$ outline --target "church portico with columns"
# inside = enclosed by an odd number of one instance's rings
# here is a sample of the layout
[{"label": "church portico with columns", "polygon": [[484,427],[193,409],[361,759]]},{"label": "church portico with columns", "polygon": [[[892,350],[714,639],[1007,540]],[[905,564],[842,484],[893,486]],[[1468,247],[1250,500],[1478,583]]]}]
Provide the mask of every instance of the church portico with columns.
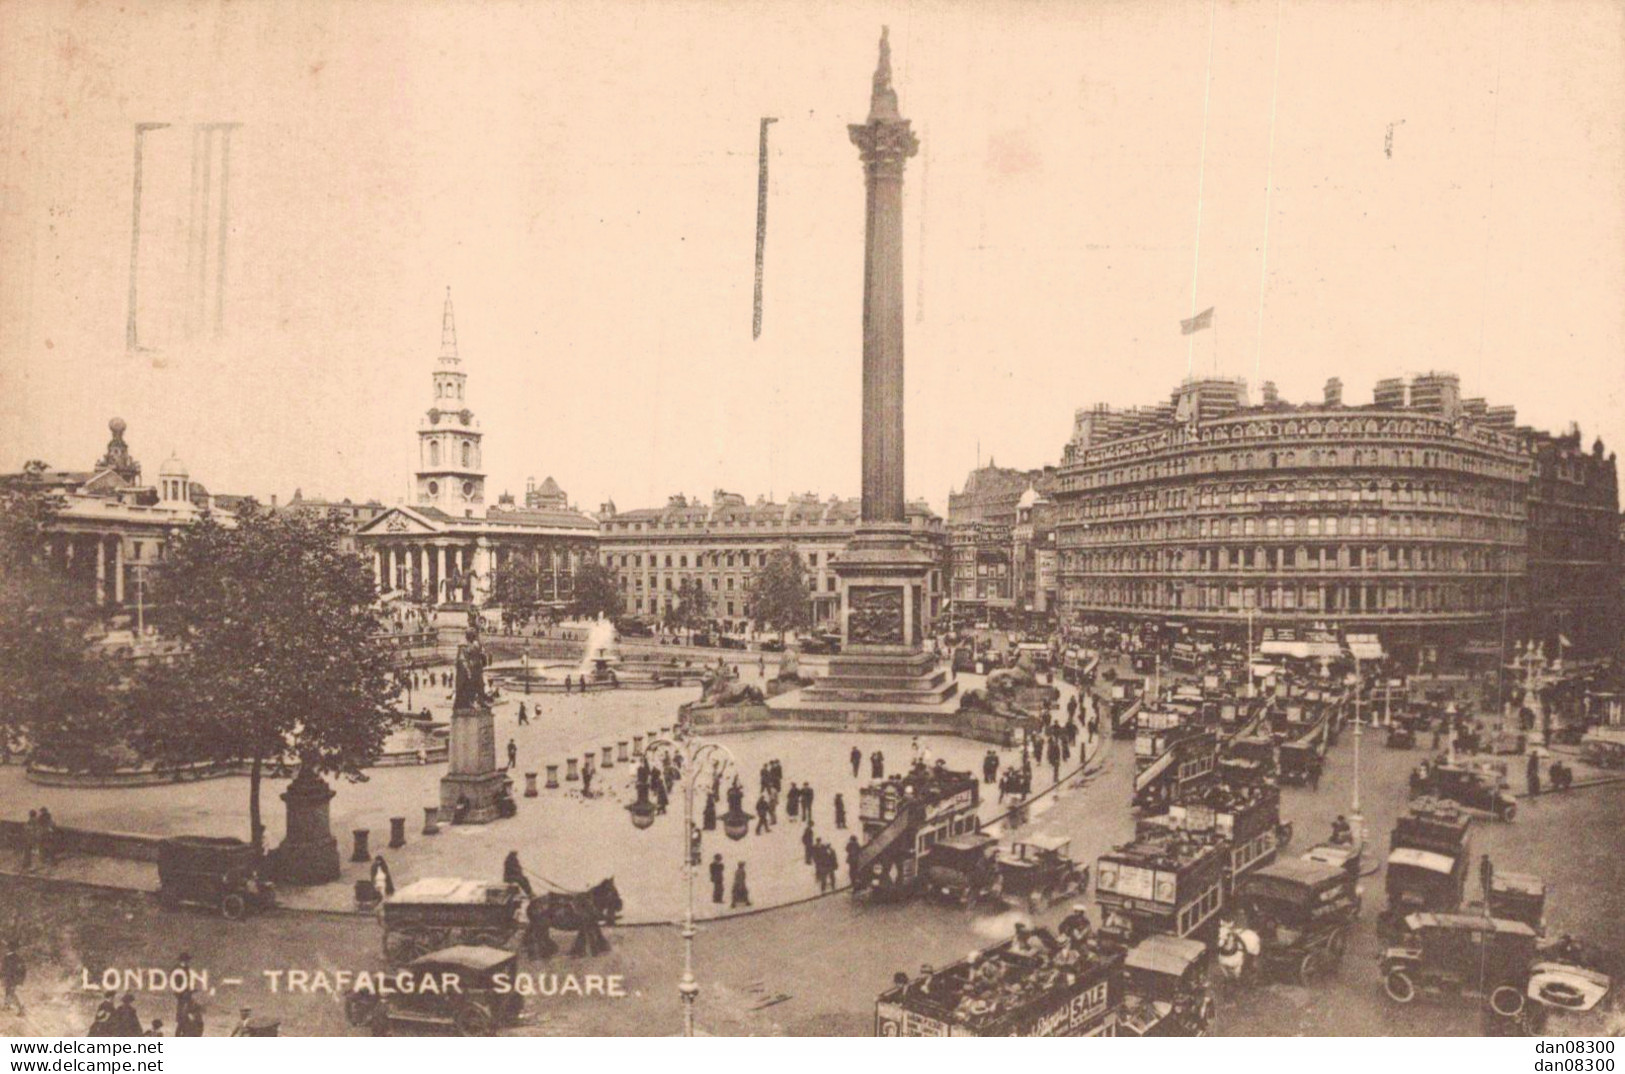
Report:
[{"label": "church portico with columns", "polygon": [[581,564],[596,558],[597,525],[590,517],[571,511],[493,511],[481,518],[454,517],[436,508],[394,506],[357,532],[358,543],[370,562],[379,592],[429,604],[462,603],[484,604],[489,598],[492,575],[517,560],[528,560],[538,573],[543,603],[567,603],[574,598],[574,577]]},{"label": "church portico with columns", "polygon": [[466,401],[467,378],[458,349],[449,287],[443,311],[441,347],[432,376],[433,401],[418,432],[419,469],[414,475],[415,503],[389,508],[356,530],[357,546],[369,562],[380,594],[423,604],[486,604],[490,598],[493,576],[515,561],[527,561],[537,575],[538,601],[559,608],[574,600],[574,578],[582,563],[597,559],[598,522],[568,507],[564,492],[549,478],[554,497],[536,506],[516,507],[507,495],[494,505],[487,505],[481,447],[482,434]]}]

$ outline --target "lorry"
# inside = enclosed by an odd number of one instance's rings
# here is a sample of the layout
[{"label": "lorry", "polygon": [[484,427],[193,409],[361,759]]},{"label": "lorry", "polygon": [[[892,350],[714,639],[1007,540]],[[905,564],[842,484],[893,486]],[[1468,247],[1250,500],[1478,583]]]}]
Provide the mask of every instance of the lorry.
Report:
[{"label": "lorry", "polygon": [[1390,836],[1390,847],[1385,880],[1388,908],[1379,919],[1379,927],[1392,931],[1406,915],[1418,912],[1449,913],[1459,909],[1472,861],[1471,816],[1452,802],[1429,798],[1413,799],[1408,812],[1398,818]]}]

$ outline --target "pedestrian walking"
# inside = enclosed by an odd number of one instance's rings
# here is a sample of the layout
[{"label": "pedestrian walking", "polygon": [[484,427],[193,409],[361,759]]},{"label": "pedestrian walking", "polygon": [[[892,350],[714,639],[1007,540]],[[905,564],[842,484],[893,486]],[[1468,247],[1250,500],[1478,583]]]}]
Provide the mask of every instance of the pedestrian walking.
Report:
[{"label": "pedestrian walking", "polygon": [[24,828],[24,855],[21,868],[25,871],[30,870],[38,853],[39,833],[38,810],[30,810]]},{"label": "pedestrian walking", "polygon": [[717,823],[717,796],[714,790],[707,794],[703,812],[703,830],[708,831],[714,831]]},{"label": "pedestrian walking", "polygon": [[1531,751],[1528,756],[1526,772],[1527,791],[1530,796],[1539,795],[1541,786],[1538,754]]},{"label": "pedestrian walking", "polygon": [[[583,766],[582,771],[582,791],[583,797],[591,797],[591,784],[595,773],[595,769],[590,763]],[[658,796],[658,812],[664,813],[666,805],[666,795],[663,787],[661,787]]]},{"label": "pedestrian walking", "polygon": [[861,855],[861,845],[856,835],[850,835],[845,848],[845,853],[849,876],[849,880],[855,891],[860,888],[859,879],[857,873],[857,866],[858,860]]},{"label": "pedestrian walking", "polygon": [[737,863],[732,883],[731,900],[731,908],[746,907],[751,906],[745,863],[742,861]]},{"label": "pedestrian walking", "polygon": [[373,887],[380,901],[394,894],[395,888],[389,867],[384,857],[380,854],[374,857],[370,870],[370,879]]},{"label": "pedestrian walking", "polygon": [[507,768],[510,770],[516,767],[517,761],[517,746],[514,740],[511,738],[507,745],[506,750],[508,762]]},{"label": "pedestrian walking", "polygon": [[712,886],[712,902],[719,905],[724,902],[724,887],[726,871],[721,853],[716,853],[709,866],[709,873]]},{"label": "pedestrian walking", "polygon": [[519,726],[526,726],[529,722],[526,706],[524,702],[520,702],[517,711],[517,721]]},{"label": "pedestrian walking", "polygon": [[786,796],[787,817],[792,820],[797,819],[801,798],[801,792],[796,783],[792,781]]},{"label": "pedestrian walking", "polygon": [[517,887],[524,893],[527,898],[533,898],[534,894],[526,872],[523,868],[516,850],[510,850],[504,861],[503,868],[503,882]]},{"label": "pedestrian walking", "polygon": [[6,944],[4,956],[0,956],[0,986],[3,986],[3,999],[0,999],[0,1008],[14,1009],[17,1015],[21,1016],[26,1013],[18,993],[27,976],[27,965],[15,939],[9,939]]},{"label": "pedestrian walking", "polygon": [[858,746],[854,745],[851,750],[849,758],[852,771],[852,776],[855,780],[859,777],[862,760],[862,752]]},{"label": "pedestrian walking", "polygon": [[870,754],[871,772],[871,778],[875,780],[880,780],[884,778],[884,756],[882,751],[877,750]]},{"label": "pedestrian walking", "polygon": [[42,862],[48,866],[54,864],[57,850],[57,833],[53,818],[48,807],[41,807],[38,815],[39,849]]},{"label": "pedestrian walking", "polygon": [[813,813],[814,791],[809,783],[805,783],[801,791],[801,814],[806,823],[810,825],[813,820]]},{"label": "pedestrian walking", "polygon": [[118,1006],[114,1011],[107,1036],[126,1037],[143,1037],[143,1028],[139,1015],[134,1006],[134,995],[127,992],[122,996]]},{"label": "pedestrian walking", "polygon": [[804,827],[801,840],[804,850],[804,864],[813,864],[813,856],[814,838],[812,825],[810,823]]},{"label": "pedestrian walking", "polygon": [[757,823],[754,834],[760,835],[769,832],[771,828],[769,820],[769,800],[765,792],[759,796],[756,806]]},{"label": "pedestrian walking", "polygon": [[846,828],[846,808],[842,794],[837,793],[834,798],[833,804],[834,810],[834,821],[836,829],[843,830]]}]

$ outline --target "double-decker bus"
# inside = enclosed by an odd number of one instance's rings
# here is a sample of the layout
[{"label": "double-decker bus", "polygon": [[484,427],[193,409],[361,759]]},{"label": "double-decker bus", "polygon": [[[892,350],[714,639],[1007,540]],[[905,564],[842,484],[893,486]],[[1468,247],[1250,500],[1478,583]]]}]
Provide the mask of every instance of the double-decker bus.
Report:
[{"label": "double-decker bus", "polygon": [[1141,837],[1099,857],[1096,869],[1096,898],[1102,913],[1102,932],[1128,944],[1153,933],[1213,940],[1230,870],[1229,844],[1216,836],[1172,830]]}]

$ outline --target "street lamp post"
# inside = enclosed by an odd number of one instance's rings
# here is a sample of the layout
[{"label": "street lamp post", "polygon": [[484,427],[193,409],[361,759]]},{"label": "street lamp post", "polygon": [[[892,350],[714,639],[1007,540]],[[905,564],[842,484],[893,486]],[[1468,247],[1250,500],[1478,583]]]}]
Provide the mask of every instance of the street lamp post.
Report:
[{"label": "street lamp post", "polygon": [[1355,712],[1353,742],[1353,782],[1351,808],[1351,820],[1355,831],[1358,844],[1363,846],[1366,840],[1366,833],[1360,797],[1360,785],[1361,745],[1363,726],[1361,703],[1361,695],[1363,684],[1360,659],[1357,653],[1354,657],[1354,692]]},{"label": "street lamp post", "polygon": [[[684,818],[682,854],[685,895],[685,913],[680,933],[684,942],[684,967],[678,990],[683,1007],[684,1036],[693,1037],[695,1028],[695,1007],[700,989],[694,970],[694,938],[697,934],[694,905],[695,852],[699,847],[698,832],[694,823],[694,802],[704,761],[714,754],[724,755],[728,767],[738,770],[738,761],[725,746],[709,742],[696,745],[691,739],[683,738],[675,740],[656,738],[645,744],[645,758],[658,748],[676,749],[683,758],[682,793],[684,805]],[[724,831],[731,840],[742,839],[748,830],[748,816],[735,817],[731,809],[724,817]],[[641,793],[637,802],[629,808],[634,826],[645,829],[652,823],[653,813],[638,808],[649,804]]]}]

